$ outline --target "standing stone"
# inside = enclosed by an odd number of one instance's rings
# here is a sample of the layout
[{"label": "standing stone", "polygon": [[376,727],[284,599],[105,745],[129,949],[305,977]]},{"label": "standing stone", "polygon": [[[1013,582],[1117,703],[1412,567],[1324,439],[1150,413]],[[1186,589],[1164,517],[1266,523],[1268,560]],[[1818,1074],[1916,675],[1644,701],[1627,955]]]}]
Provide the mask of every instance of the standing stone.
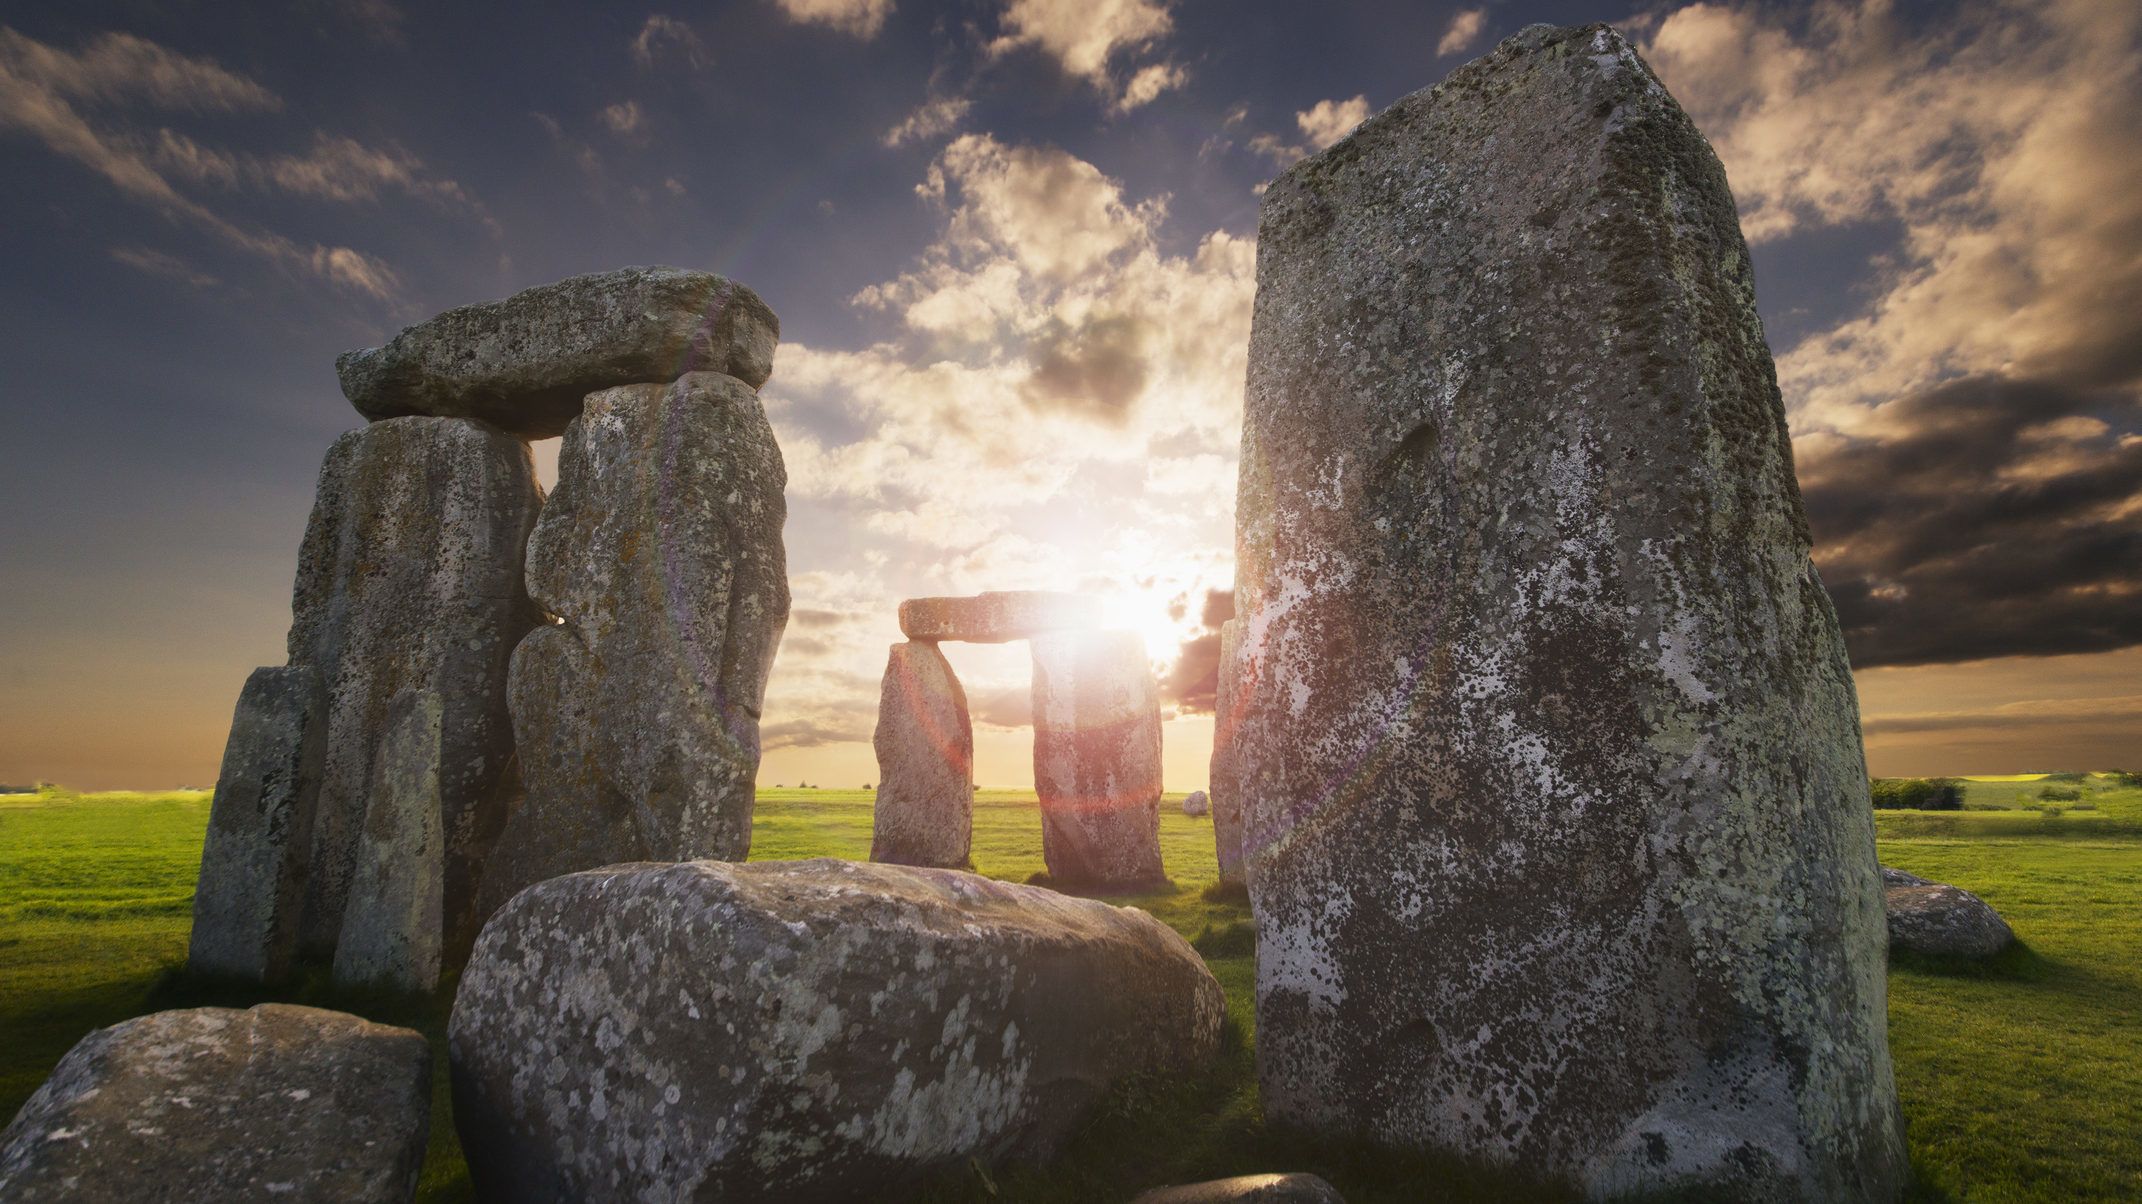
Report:
[{"label": "standing stone", "polygon": [[154,1013],[93,1032],[75,1045],[0,1136],[0,1198],[12,1204],[133,1204],[152,1201],[291,1201],[297,1204],[406,1204],[415,1194],[429,1135],[431,1054],[423,1035],[333,1011],[265,1003],[249,1010],[205,1008]]},{"label": "standing stone", "polygon": [[903,601],[897,610],[903,634],[912,640],[999,643],[1028,638],[1049,632],[1097,628],[1101,614],[1099,600],[1087,595],[1047,591],[991,591],[968,597],[930,597]]},{"label": "standing stone", "polygon": [[561,435],[590,392],[635,383],[670,382],[693,370],[726,373],[756,389],[769,377],[779,331],[778,318],[750,288],[711,273],[664,267],[641,267],[581,276],[525,290],[503,300],[458,307],[403,330],[383,347],[349,352],[338,358],[337,372],[345,397],[371,420],[417,415],[481,419],[527,439]]},{"label": "standing stone", "polygon": [[1252,860],[1248,877],[1259,934],[1257,1051],[1264,1107],[1273,1121],[1567,1177],[1593,1198],[1661,1190],[1740,1200],[1895,1199],[1907,1174],[1886,1032],[1882,902],[1854,688],[1833,611],[1813,568],[1780,398],[1726,176],[1704,140],[1629,45],[1609,27],[1532,27],[1280,176],[1263,200],[1238,508],[1239,659],[1233,740]]},{"label": "standing stone", "polygon": [[377,750],[359,852],[332,971],[338,985],[382,985],[400,991],[429,992],[437,987],[442,967],[444,836],[441,823],[440,742],[443,709],[436,691],[405,691],[389,706],[389,724]]},{"label": "standing stone", "polygon": [[957,871],[823,860],[617,866],[546,881],[514,897],[486,927],[457,992],[449,1029],[455,1121],[480,1198],[530,1203],[591,1200],[904,1200],[918,1181],[956,1167],[1051,1157],[1113,1084],[1129,1074],[1179,1075],[1207,1064],[1217,1051],[1226,1007],[1219,986],[1193,948],[1147,913]]},{"label": "standing stone", "polygon": [[319,670],[327,693],[327,738],[301,941],[315,955],[329,955],[339,934],[365,816],[374,761],[395,696],[407,688],[434,691],[442,706],[440,768],[444,862],[445,947],[451,962],[464,955],[477,927],[474,886],[520,786],[504,686],[513,648],[542,618],[522,586],[523,551],[542,501],[527,444],[497,430],[464,419],[415,417],[380,421],[337,439],[326,458],[297,573],[289,645],[290,663]]},{"label": "standing stone", "polygon": [[561,446],[558,484],[529,543],[527,580],[535,599],[563,622],[534,631],[514,656],[510,691],[527,794],[495,851],[484,887],[486,916],[523,887],[561,874],[627,861],[744,860],[749,850],[763,693],[789,609],[783,539],[785,470],[758,396],[743,380],[697,372],[670,385],[625,386],[592,395]]},{"label": "standing stone", "polygon": [[965,869],[970,865],[973,783],[973,732],[964,690],[937,644],[927,642],[892,644],[882,686],[880,705],[873,743],[879,767],[871,861]]},{"label": "standing stone", "polygon": [[1220,883],[1237,887],[1245,883],[1245,863],[1240,787],[1234,761],[1236,676],[1239,671],[1241,620],[1231,618],[1221,624],[1216,684],[1214,737],[1209,772],[1212,817]]},{"label": "standing stone", "polygon": [[1154,887],[1165,882],[1158,840],[1159,802],[1162,791],[1161,726],[1157,688],[1142,639],[1134,632],[1106,631],[1044,635],[1031,640],[1035,783],[1042,814],[1044,860],[1052,883],[1061,888],[1088,891],[1125,891]]},{"label": "standing stone", "polygon": [[256,668],[241,691],[219,775],[203,849],[187,963],[196,972],[271,984],[285,978],[296,947],[315,805],[323,761],[325,725],[319,674],[304,667]]}]

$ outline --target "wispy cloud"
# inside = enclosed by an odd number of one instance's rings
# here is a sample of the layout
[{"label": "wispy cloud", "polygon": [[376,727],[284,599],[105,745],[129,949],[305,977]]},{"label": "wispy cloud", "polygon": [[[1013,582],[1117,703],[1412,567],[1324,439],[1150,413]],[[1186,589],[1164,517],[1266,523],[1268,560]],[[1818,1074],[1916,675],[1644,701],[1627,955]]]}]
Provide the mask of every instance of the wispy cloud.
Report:
[{"label": "wispy cloud", "polygon": [[893,0],[775,0],[778,6],[790,20],[798,23],[823,25],[868,40],[878,35],[894,8]]},{"label": "wispy cloud", "polygon": [[1437,44],[1435,53],[1439,58],[1461,53],[1473,47],[1478,41],[1486,26],[1486,10],[1481,7],[1458,11],[1453,17]]},{"label": "wispy cloud", "polygon": [[1987,729],[2100,726],[2132,727],[2142,720],[2142,694],[2110,697],[2022,701],[1974,710],[1904,713],[1867,718],[1862,725],[1868,736]]},{"label": "wispy cloud", "polygon": [[1270,159],[1282,169],[1317,151],[1327,148],[1343,138],[1369,116],[1370,106],[1365,94],[1347,99],[1326,99],[1294,114],[1303,142],[1298,144],[1271,133],[1257,134],[1248,141],[1251,150]]},{"label": "wispy cloud", "polygon": [[696,70],[704,67],[711,61],[703,42],[688,24],[669,15],[655,14],[648,17],[630,43],[630,51],[633,61],[642,68],[652,68],[659,62],[673,58]]},{"label": "wispy cloud", "polygon": [[971,109],[971,101],[962,96],[932,97],[881,136],[881,144],[887,147],[897,147],[909,142],[933,139],[956,129]]},{"label": "wispy cloud", "polygon": [[200,270],[179,257],[155,249],[135,246],[112,247],[108,253],[113,260],[149,275],[172,280],[197,288],[209,288],[219,283],[218,278]]},{"label": "wispy cloud", "polygon": [[1112,64],[1153,47],[1174,30],[1173,18],[1164,0],[1007,0],[1001,18],[1001,32],[987,49],[998,56],[1020,48],[1035,48],[1055,61],[1066,74],[1085,80],[1108,98],[1111,110],[1120,113],[1139,107],[1168,90],[1182,87],[1188,80],[1187,70],[1171,62],[1150,63],[1133,69],[1127,78],[1119,79]]}]

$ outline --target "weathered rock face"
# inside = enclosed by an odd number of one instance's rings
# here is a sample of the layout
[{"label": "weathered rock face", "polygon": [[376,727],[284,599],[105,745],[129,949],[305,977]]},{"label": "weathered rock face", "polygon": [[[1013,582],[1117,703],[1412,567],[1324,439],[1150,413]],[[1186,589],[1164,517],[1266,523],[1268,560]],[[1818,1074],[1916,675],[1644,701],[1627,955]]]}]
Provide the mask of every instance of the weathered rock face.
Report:
[{"label": "weathered rock face", "polygon": [[547,881],[519,895],[488,924],[459,988],[450,1026],[456,1121],[478,1190],[487,1198],[532,1202],[593,1199],[880,1199],[929,1172],[966,1162],[1047,1157],[1109,1084],[1126,1073],[1191,1068],[1215,1053],[1224,1013],[1220,988],[1186,941],[1144,913],[955,871],[822,861],[619,866]]},{"label": "weathered rock face", "polygon": [[1183,814],[1192,817],[1203,817],[1209,813],[1209,797],[1206,791],[1193,791],[1186,795],[1182,801],[1181,808]]},{"label": "weathered rock face", "polygon": [[632,386],[593,394],[561,446],[558,484],[528,545],[529,591],[563,624],[534,631],[515,654],[509,690],[527,793],[492,858],[483,891],[486,915],[523,886],[561,874],[629,860],[744,859],[749,849],[763,690],[790,607],[783,540],[785,471],[757,393],[735,377],[695,372],[668,386]]},{"label": "weathered rock face", "polygon": [[527,445],[512,436],[464,419],[419,417],[384,420],[339,438],[328,453],[299,562],[289,638],[290,664],[318,669],[327,688],[327,734],[301,940],[314,954],[330,953],[339,934],[368,798],[368,785],[393,698],[405,689],[432,690],[442,704],[440,770],[444,848],[445,947],[452,962],[476,933],[475,883],[520,786],[504,687],[512,650],[542,618],[523,587],[523,552],[542,502]]},{"label": "weathered rock face", "polygon": [[1886,1035],[1881,900],[1855,694],[1833,612],[1814,571],[1780,403],[1732,199],[1717,158],[1630,46],[1611,29],[1532,27],[1280,176],[1264,197],[1238,506],[1239,663],[1231,705],[1259,941],[1257,1049],[1264,1104],[1273,1120],[1500,1162],[1570,1179],[1591,1195],[1679,1188],[1745,1200],[1894,1198],[1907,1174]]},{"label": "weathered rock face", "polygon": [[443,708],[436,691],[405,691],[390,704],[388,726],[376,752],[367,811],[359,842],[359,851],[332,969],[337,983],[382,985],[396,990],[428,992],[436,988],[442,970],[444,847],[441,819],[440,756]]},{"label": "weathered rock face", "polygon": [[912,640],[1002,643],[1051,632],[1093,628],[1100,624],[1099,600],[1085,595],[1045,591],[996,591],[965,597],[936,597],[905,600],[898,606],[902,633]]},{"label": "weathered rock face", "polygon": [[1345,1204],[1343,1196],[1327,1181],[1313,1174],[1293,1173],[1240,1176],[1192,1184],[1151,1189],[1134,1198],[1131,1204]]},{"label": "weathered rock face", "polygon": [[400,332],[383,347],[344,353],[336,366],[344,394],[368,420],[420,415],[478,418],[528,439],[561,435],[590,392],[628,384],[672,381],[689,372],[707,371],[733,375],[755,389],[769,377],[780,328],[776,316],[750,288],[710,273],[658,267],[631,268],[577,277],[523,291],[503,300],[458,307]]},{"label": "weathered rock face", "polygon": [[932,642],[907,642],[890,646],[873,743],[880,771],[873,816],[872,861],[906,865],[966,868],[970,865],[973,783],[973,732],[964,691],[940,649]]},{"label": "weathered rock face", "polygon": [[1889,948],[1893,951],[1940,957],[1976,959],[1988,958],[2007,950],[2016,941],[2012,929],[1994,909],[1973,893],[1951,885],[1921,881],[1919,885],[1892,886],[1885,892]]},{"label": "weathered rock face", "polygon": [[1937,884],[1927,879],[1883,865],[1879,870],[1884,890],[1907,886],[1928,886]]},{"label": "weathered rock face", "polygon": [[195,972],[272,983],[286,976],[298,938],[315,803],[322,771],[326,725],[320,675],[303,666],[255,669],[240,693],[218,780],[204,844],[187,963]]},{"label": "weathered rock face", "polygon": [[1239,885],[1245,883],[1245,858],[1239,778],[1234,762],[1236,676],[1239,670],[1241,620],[1232,618],[1221,625],[1215,704],[1215,724],[1209,775],[1216,856],[1221,884]]},{"label": "weathered rock face", "polygon": [[1165,882],[1158,841],[1158,805],[1162,790],[1161,733],[1158,693],[1142,639],[1130,631],[1047,634],[1031,641],[1035,779],[1043,823],[1044,858],[1052,883],[1070,890],[1138,890]]},{"label": "weathered rock face", "polygon": [[327,1203],[401,1204],[414,1198],[429,1133],[430,1051],[421,1034],[330,1011],[266,1003],[247,1011],[207,1008],[156,1013],[94,1032],[78,1042],[0,1136],[0,1198],[15,1204],[136,1204],[141,1201],[280,1200]]}]

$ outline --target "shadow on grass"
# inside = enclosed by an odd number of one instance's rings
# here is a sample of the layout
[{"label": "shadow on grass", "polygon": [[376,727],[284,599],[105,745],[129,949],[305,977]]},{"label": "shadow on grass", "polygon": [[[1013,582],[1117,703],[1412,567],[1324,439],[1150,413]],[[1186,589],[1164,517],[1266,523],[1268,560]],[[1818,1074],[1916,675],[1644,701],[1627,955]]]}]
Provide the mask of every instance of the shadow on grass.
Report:
[{"label": "shadow on grass", "polygon": [[1206,924],[1191,942],[1194,949],[1206,959],[1253,956],[1256,951],[1256,927],[1251,921],[1232,921],[1222,925]]},{"label": "shadow on grass", "polygon": [[2032,983],[2047,983],[2070,972],[2071,968],[2040,955],[2020,939],[2000,953],[1985,959],[1934,955],[1894,950],[1890,954],[1891,971],[1959,979]]},{"label": "shadow on grass", "polygon": [[1218,904],[1232,904],[1246,907],[1251,905],[1246,883],[1219,881],[1207,885],[1200,893],[1200,897],[1206,902]]},{"label": "shadow on grass", "polygon": [[1163,878],[1156,881],[1124,885],[1104,885],[1069,882],[1059,883],[1047,871],[1036,871],[1027,876],[1024,884],[1048,888],[1069,896],[1116,902],[1135,901],[1148,898],[1163,897],[1176,893],[1178,888],[1172,880]]}]

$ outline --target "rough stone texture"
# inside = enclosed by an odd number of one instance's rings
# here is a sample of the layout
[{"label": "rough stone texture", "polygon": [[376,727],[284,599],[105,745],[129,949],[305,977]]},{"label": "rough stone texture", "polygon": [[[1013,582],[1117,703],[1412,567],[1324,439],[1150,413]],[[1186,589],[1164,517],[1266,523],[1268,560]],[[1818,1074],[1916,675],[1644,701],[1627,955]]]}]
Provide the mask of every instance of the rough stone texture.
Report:
[{"label": "rough stone texture", "polygon": [[1093,891],[1136,890],[1165,882],[1158,840],[1158,806],[1162,788],[1162,741],[1158,693],[1142,638],[1131,631],[1061,633],[1037,637],[1031,641],[1035,782],[1042,816],[1044,860],[1052,883],[1062,888]]},{"label": "rough stone texture", "polygon": [[880,706],[873,742],[879,768],[871,861],[906,865],[966,868],[970,866],[973,784],[973,731],[963,688],[936,643],[908,642],[891,646],[882,685]]},{"label": "rough stone texture", "polygon": [[1000,643],[1029,638],[1043,633],[1098,627],[1101,613],[1098,600],[1086,595],[1046,591],[997,591],[966,597],[931,597],[902,601],[898,612],[902,633],[912,640]]},{"label": "rough stone texture", "polygon": [[785,470],[757,394],[740,379],[696,372],[667,387],[647,384],[593,394],[561,446],[558,484],[528,545],[528,589],[563,624],[534,631],[515,654],[509,692],[528,793],[493,855],[483,891],[486,915],[522,887],[561,874],[627,861],[744,860],[749,848],[763,693],[789,608],[783,539]]},{"label": "rough stone texture", "polygon": [[1216,858],[1222,885],[1244,885],[1246,860],[1243,847],[1243,814],[1238,773],[1232,756],[1237,722],[1234,711],[1242,622],[1237,618],[1222,623],[1216,682],[1214,739],[1209,775]]},{"label": "rough stone texture", "polygon": [[1930,880],[1893,868],[1884,866],[1879,869],[1884,890],[1900,887],[1908,887],[1938,885]]},{"label": "rough stone texture", "polygon": [[1193,1184],[1156,1188],[1140,1194],[1130,1204],[1345,1204],[1343,1196],[1327,1181],[1313,1174],[1292,1173],[1239,1176]]},{"label": "rough stone texture", "polygon": [[542,502],[527,445],[495,429],[462,419],[416,417],[385,420],[338,438],[327,456],[298,566],[289,643],[290,664],[318,668],[328,693],[327,735],[301,941],[316,956],[330,953],[338,936],[362,827],[375,755],[395,696],[405,689],[432,689],[442,702],[440,783],[445,850],[444,898],[448,960],[456,964],[475,936],[475,884],[520,787],[505,687],[512,650],[542,617],[523,587],[523,552]]},{"label": "rough stone texture", "polygon": [[1907,1175],[1886,1030],[1881,894],[1853,683],[1832,609],[1813,568],[1785,424],[1732,199],[1716,156],[1627,43],[1607,27],[1533,27],[1281,175],[1263,198],[1238,506],[1237,605],[1243,624],[1234,713],[1259,949],[1257,1049],[1264,1106],[1273,1121],[1499,1163],[1570,1181],[1590,1196],[1671,1189],[1740,1200],[1894,1199]]},{"label": "rough stone texture", "polygon": [[691,371],[712,371],[740,378],[755,389],[769,377],[779,332],[778,318],[751,289],[717,275],[668,267],[641,267],[575,277],[521,291],[503,300],[458,307],[400,332],[383,347],[347,352],[338,358],[337,371],[345,396],[368,420],[427,414],[480,419],[531,440],[561,435],[590,392],[628,384],[672,381]]},{"label": "rough stone texture", "polygon": [[1206,791],[1194,791],[1186,795],[1181,804],[1182,814],[1192,817],[1203,817],[1209,813],[1209,797]]},{"label": "rough stone texture", "polygon": [[1216,1053],[1224,1009],[1219,986],[1186,941],[1147,914],[955,871],[827,860],[620,866],[547,881],[519,895],[488,924],[460,986],[449,1027],[456,1123],[480,1194],[495,1200],[889,1199],[919,1176],[955,1165],[1048,1157],[1113,1080],[1135,1071],[1166,1073],[1200,1065]]},{"label": "rough stone texture", "polygon": [[324,702],[319,675],[307,667],[256,668],[238,699],[211,810],[194,904],[188,963],[195,972],[273,984],[286,976],[297,943],[315,804],[324,757]]},{"label": "rough stone texture", "polygon": [[390,704],[388,727],[378,746],[358,855],[333,965],[334,981],[347,985],[377,985],[399,990],[428,992],[436,988],[442,971],[444,842],[441,821],[440,742],[443,707],[435,691],[405,691]]},{"label": "rough stone texture", "polygon": [[210,1008],[161,1012],[95,1031],[78,1042],[0,1136],[0,1198],[15,1204],[191,1204],[202,1201],[292,1201],[301,1204],[400,1204],[413,1199],[429,1135],[430,1051],[422,1035],[332,1011],[265,1003],[249,1010]]},{"label": "rough stone texture", "polygon": [[1983,959],[2001,953],[2016,941],[2009,924],[1989,905],[1973,893],[1954,886],[1923,881],[1918,885],[1892,886],[1885,892],[1889,947],[1891,951],[1951,958]]}]

